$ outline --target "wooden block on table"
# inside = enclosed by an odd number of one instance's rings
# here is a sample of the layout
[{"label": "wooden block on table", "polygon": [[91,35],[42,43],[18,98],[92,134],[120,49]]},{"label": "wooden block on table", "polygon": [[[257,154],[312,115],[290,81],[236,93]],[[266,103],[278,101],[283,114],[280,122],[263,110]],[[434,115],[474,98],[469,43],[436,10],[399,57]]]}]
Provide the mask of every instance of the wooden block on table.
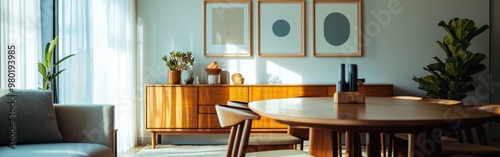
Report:
[{"label": "wooden block on table", "polygon": [[334,103],[343,104],[364,104],[365,102],[365,96],[363,93],[355,92],[337,92],[335,93],[334,94]]}]

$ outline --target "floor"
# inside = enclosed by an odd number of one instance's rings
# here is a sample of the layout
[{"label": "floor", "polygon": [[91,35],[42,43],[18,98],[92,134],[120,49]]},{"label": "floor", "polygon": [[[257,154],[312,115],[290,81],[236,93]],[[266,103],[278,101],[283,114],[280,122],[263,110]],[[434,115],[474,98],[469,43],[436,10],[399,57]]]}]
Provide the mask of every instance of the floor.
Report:
[{"label": "floor", "polygon": [[123,153],[119,153],[118,156],[119,157],[132,157],[146,146],[137,146],[133,148],[128,151]]},{"label": "floor", "polygon": [[[146,146],[137,146],[124,153],[122,153],[118,154],[118,157],[132,157]],[[500,149],[500,140],[493,140],[492,142],[491,140],[489,144],[492,146],[499,147]]]}]

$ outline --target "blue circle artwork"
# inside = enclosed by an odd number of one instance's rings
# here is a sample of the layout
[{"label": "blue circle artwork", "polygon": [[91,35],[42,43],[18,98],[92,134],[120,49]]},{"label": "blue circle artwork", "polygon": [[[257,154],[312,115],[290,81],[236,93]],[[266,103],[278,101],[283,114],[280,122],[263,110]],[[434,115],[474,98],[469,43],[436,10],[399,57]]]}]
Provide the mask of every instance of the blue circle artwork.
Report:
[{"label": "blue circle artwork", "polygon": [[280,19],[273,23],[272,30],[274,34],[278,37],[284,37],[288,35],[290,31],[290,25],[286,20]]},{"label": "blue circle artwork", "polygon": [[340,46],[344,44],[349,38],[351,32],[350,31],[350,24],[349,20],[344,14],[336,12],[328,14],[324,20],[324,36],[326,41],[330,44],[334,46]]}]

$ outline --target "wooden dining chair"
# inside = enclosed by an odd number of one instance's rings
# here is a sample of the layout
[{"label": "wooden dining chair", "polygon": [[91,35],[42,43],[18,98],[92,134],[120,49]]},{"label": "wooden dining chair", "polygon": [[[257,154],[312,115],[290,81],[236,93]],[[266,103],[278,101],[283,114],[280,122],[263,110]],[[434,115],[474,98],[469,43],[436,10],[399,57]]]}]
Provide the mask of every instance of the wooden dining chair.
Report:
[{"label": "wooden dining chair", "polygon": [[[309,137],[310,127],[304,126],[292,126],[288,125],[287,127],[287,131],[288,135],[290,135],[299,139],[300,139],[300,150],[303,150],[304,146],[304,142],[305,140],[309,140]],[[248,103],[236,101],[229,101],[226,103],[230,106],[243,107],[247,107],[248,109]],[[283,136],[282,134],[281,136]]]},{"label": "wooden dining chair", "polygon": [[247,148],[249,143],[252,121],[260,119],[259,115],[247,109],[225,105],[219,105],[215,105],[217,114],[221,127],[225,128],[227,127],[231,127],[230,135],[228,143],[228,149],[225,157],[246,157],[244,156],[258,157],[262,156],[263,157],[271,156],[276,157],[282,156],[305,157],[312,157],[312,156],[301,150],[290,149],[282,150],[263,151],[247,153]]},{"label": "wooden dining chair", "polygon": [[[488,141],[486,136],[486,132],[483,125],[478,126],[468,129],[463,129],[462,132],[458,132],[461,134],[465,134],[465,136],[459,136],[459,144],[449,144],[443,145],[443,151],[452,151],[460,153],[460,155],[452,155],[452,157],[467,156],[500,156],[500,148],[488,146]],[[489,112],[500,115],[500,104],[481,104],[479,105],[471,105],[463,106],[469,108],[481,110]],[[473,134],[476,133],[477,142],[474,142]]]},{"label": "wooden dining chair", "polygon": [[[456,139],[445,136],[441,136],[442,150],[444,156],[459,156],[455,154],[475,155],[482,156],[500,156],[500,148],[489,146],[488,147],[487,142],[486,133],[483,125],[476,125],[478,126],[473,126],[462,128],[456,131]],[[437,104],[446,105],[463,105],[460,101],[455,100],[441,99],[423,99],[421,100]],[[414,141],[411,137],[417,137],[415,136],[410,136],[402,134],[395,134],[400,139],[404,139]],[[408,148],[414,148],[414,146],[410,146],[415,143],[410,141]],[[478,142],[474,142],[474,138],[478,139]],[[409,149],[408,152],[413,151]],[[465,136],[462,135],[465,134]]]},{"label": "wooden dining chair", "polygon": [[[296,145],[299,144],[300,146],[300,150],[304,150],[303,149],[304,140],[302,138],[294,136],[293,134],[277,133],[260,133],[252,134],[254,133],[250,134],[249,146],[258,147],[264,147],[263,151],[264,150],[280,149],[287,148],[287,146],[292,146],[292,148],[296,148]],[[248,103],[244,102],[236,101],[231,101],[231,100],[227,102],[228,107],[229,106],[237,107],[241,108],[248,109]],[[257,148],[254,150],[259,151],[263,149],[261,149]]]},{"label": "wooden dining chair", "polygon": [[[486,136],[486,132],[483,127],[477,127],[475,128],[463,130],[459,133],[463,136],[458,136],[458,141],[461,143],[474,143],[473,132],[477,133],[478,135],[478,140],[479,144],[484,145],[488,145],[488,142]],[[500,105],[498,104],[480,104],[478,105],[468,105],[463,107],[465,107],[473,109],[481,110],[500,115]],[[500,122],[500,119],[496,121]]]}]

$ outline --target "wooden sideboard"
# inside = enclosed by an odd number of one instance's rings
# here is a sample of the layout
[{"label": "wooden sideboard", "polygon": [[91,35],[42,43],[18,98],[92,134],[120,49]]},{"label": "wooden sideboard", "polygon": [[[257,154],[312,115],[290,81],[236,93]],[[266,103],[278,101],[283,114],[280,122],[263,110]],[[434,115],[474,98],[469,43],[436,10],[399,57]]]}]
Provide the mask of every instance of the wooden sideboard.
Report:
[{"label": "wooden sideboard", "polygon": [[[247,102],[259,100],[283,98],[323,96],[333,96],[336,89],[335,85],[177,85],[155,84],[150,84],[145,86],[146,123],[146,131],[151,131],[153,149],[156,144],[156,134],[178,134],[195,133],[199,134],[228,133],[230,129],[221,128],[217,116],[215,109],[215,104],[225,104],[229,100]],[[254,121],[252,125],[252,131],[259,132],[286,132],[288,126],[276,122],[263,116],[260,120]],[[369,85],[359,85],[359,92],[364,93],[368,96],[393,96],[393,85],[389,84],[369,84]]]}]

